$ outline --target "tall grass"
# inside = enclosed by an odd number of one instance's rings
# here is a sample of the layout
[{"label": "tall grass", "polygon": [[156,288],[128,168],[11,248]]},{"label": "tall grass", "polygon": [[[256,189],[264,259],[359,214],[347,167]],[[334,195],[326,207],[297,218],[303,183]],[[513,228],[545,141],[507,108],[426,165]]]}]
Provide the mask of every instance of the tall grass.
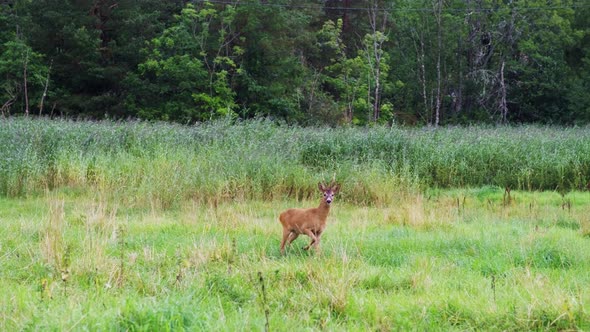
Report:
[{"label": "tall grass", "polygon": [[8,118],[0,121],[0,194],[10,196],[28,195],[56,188],[87,188],[117,194],[119,199],[131,204],[166,207],[186,198],[216,203],[228,199],[307,198],[314,192],[317,181],[336,177],[347,188],[343,199],[359,203],[387,202],[395,195],[390,188],[504,186],[516,189],[566,191],[585,188],[590,180],[590,129],[528,126],[415,129],[377,127],[373,128],[304,128],[282,125],[263,120],[240,122],[222,121],[191,126],[160,123],[132,122],[92,122],[42,119]]},{"label": "tall grass", "polygon": [[[11,118],[0,121],[0,195],[0,212],[0,330],[261,330],[267,325],[269,330],[589,330],[590,214],[587,192],[564,192],[584,187],[588,177],[589,128],[524,127],[415,129],[391,128],[297,128],[264,121],[232,122],[224,121],[193,126],[138,122],[81,122],[61,120]],[[334,177],[344,185],[331,215],[320,256],[299,249],[308,239],[297,240],[284,257],[279,254],[280,228],[276,215],[285,208],[317,204],[316,182]],[[519,189],[555,189],[560,192],[513,191],[509,198],[499,185]]]}]

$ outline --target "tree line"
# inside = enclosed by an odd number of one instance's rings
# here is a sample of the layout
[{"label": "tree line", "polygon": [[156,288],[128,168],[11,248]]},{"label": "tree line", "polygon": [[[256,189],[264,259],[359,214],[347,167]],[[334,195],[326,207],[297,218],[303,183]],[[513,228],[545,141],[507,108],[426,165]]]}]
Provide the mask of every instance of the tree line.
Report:
[{"label": "tree line", "polygon": [[18,114],[94,118],[134,118],[192,123],[223,117],[247,118],[264,117],[300,124],[345,124],[396,123],[414,125],[437,125],[482,123],[530,123],[585,124],[590,121],[590,11],[590,3],[579,0],[252,0],[86,0],[68,1],[46,0],[0,0],[0,104],[2,116]]}]

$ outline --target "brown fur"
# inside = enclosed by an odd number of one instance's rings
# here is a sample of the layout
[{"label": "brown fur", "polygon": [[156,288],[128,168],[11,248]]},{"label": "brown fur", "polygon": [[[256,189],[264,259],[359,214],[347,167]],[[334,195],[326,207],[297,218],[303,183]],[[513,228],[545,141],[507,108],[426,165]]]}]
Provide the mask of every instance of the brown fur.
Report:
[{"label": "brown fur", "polygon": [[310,237],[312,241],[303,249],[307,250],[313,246],[319,252],[320,238],[326,226],[326,222],[330,209],[330,203],[333,199],[334,195],[338,193],[340,185],[333,183],[328,187],[319,182],[318,188],[323,192],[324,196],[321,201],[319,207],[315,208],[300,209],[296,208],[289,209],[280,214],[279,219],[283,228],[283,235],[280,248],[281,254],[284,254],[284,249],[286,244],[291,244],[299,235],[304,234]]}]

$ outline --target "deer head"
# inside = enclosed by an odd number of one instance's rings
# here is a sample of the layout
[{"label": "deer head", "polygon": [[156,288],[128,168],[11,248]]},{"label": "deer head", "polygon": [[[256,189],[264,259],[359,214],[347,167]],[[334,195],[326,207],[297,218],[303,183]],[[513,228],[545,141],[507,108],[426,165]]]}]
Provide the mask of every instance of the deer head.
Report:
[{"label": "deer head", "polygon": [[327,186],[323,183],[322,182],[318,183],[318,187],[320,191],[322,191],[324,197],[324,201],[329,205],[333,200],[335,195],[339,192],[340,186],[339,184],[336,184],[333,180],[329,186]]}]

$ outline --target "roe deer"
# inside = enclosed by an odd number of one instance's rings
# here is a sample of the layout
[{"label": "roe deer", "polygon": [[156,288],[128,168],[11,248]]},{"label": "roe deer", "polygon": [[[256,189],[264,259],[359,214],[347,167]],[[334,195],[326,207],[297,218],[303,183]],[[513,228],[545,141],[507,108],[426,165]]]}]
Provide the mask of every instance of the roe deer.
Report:
[{"label": "roe deer", "polygon": [[328,187],[322,183],[318,183],[318,188],[323,194],[323,198],[318,208],[297,209],[297,208],[288,209],[280,214],[279,219],[283,228],[283,235],[280,248],[281,254],[284,254],[284,250],[286,243],[290,244],[301,234],[305,234],[311,238],[311,243],[302,249],[307,250],[313,245],[317,251],[319,251],[320,237],[326,226],[326,220],[330,210],[330,207],[335,195],[339,192],[340,186],[333,181]]}]

